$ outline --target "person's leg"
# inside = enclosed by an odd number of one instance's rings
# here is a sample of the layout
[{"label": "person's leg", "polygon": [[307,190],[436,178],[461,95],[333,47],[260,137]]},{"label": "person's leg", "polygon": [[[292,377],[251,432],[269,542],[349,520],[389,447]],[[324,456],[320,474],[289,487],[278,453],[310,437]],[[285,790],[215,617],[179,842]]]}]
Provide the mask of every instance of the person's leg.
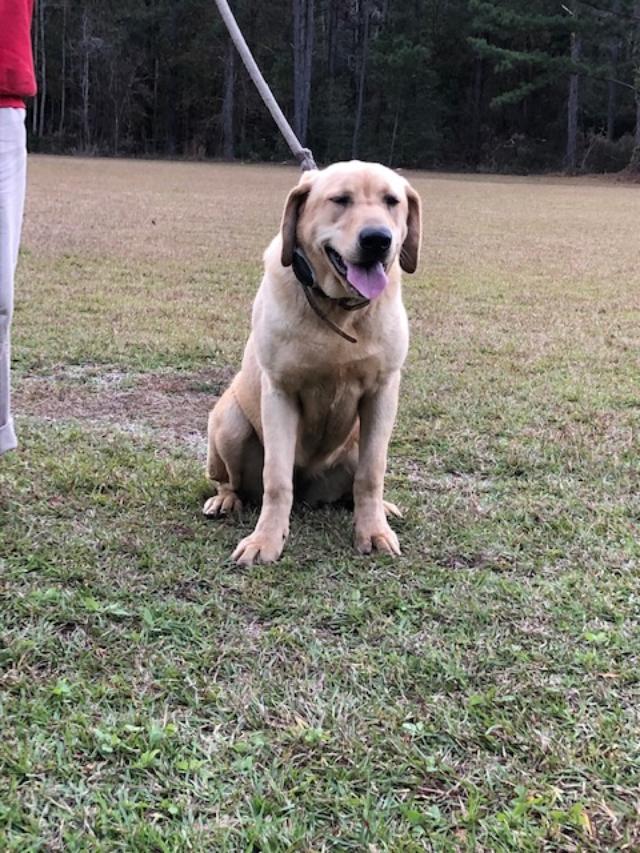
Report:
[{"label": "person's leg", "polygon": [[26,149],[25,110],[2,108],[0,112],[0,455],[17,446],[10,406],[10,328],[13,306],[14,275],[17,262],[23,213],[26,178]]}]

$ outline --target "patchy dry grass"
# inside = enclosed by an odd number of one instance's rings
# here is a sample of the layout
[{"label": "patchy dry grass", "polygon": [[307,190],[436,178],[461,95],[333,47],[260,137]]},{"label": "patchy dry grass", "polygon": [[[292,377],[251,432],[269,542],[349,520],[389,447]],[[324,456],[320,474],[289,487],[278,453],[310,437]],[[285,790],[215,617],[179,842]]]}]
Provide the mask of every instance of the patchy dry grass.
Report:
[{"label": "patchy dry grass", "polygon": [[137,373],[119,370],[108,371],[94,365],[85,368],[65,366],[48,375],[34,374],[23,377],[14,396],[15,409],[28,413],[42,422],[74,420],[102,426],[109,425],[153,435],[157,441],[190,445],[203,461],[206,455],[207,414],[233,376],[232,370],[208,368],[195,373],[160,370]]},{"label": "patchy dry grass", "polygon": [[635,187],[585,180],[533,180],[414,175],[426,207],[424,266],[405,286],[413,334],[388,482],[390,496],[407,510],[399,529],[405,556],[399,560],[356,558],[350,546],[350,516],[342,510],[296,513],[286,556],[278,566],[238,570],[226,557],[254,517],[216,526],[202,518],[202,441],[207,410],[240,358],[263,247],[277,226],[284,196],[297,174],[292,169],[33,158],[15,324],[16,394],[22,450],[0,462],[0,679],[0,847],[10,850],[631,850],[640,847],[639,662],[640,380],[640,195]]}]

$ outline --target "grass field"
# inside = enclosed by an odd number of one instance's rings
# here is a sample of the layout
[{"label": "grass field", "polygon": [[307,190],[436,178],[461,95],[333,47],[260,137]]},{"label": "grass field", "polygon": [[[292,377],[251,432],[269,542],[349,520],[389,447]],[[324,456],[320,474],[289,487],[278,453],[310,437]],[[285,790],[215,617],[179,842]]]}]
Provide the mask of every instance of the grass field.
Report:
[{"label": "grass field", "polygon": [[298,511],[283,561],[242,571],[227,556],[256,518],[214,524],[201,517],[206,412],[239,364],[264,246],[275,231],[295,169],[33,157],[14,323],[15,401],[22,449],[0,461],[0,846],[1,850],[435,851],[639,850],[640,846],[640,257],[638,188],[592,180],[411,176],[425,203],[425,250],[421,271],[404,285],[413,333],[387,481],[387,496],[406,511],[396,526],[405,555],[399,559],[355,557],[351,547],[351,517],[345,510]]}]

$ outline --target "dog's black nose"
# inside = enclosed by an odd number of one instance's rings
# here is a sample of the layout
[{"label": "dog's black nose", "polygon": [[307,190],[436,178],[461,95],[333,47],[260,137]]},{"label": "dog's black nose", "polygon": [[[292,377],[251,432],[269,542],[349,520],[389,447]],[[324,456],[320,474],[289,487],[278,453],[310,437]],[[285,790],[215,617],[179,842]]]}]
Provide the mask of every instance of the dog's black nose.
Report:
[{"label": "dog's black nose", "polygon": [[370,257],[380,258],[387,252],[391,245],[392,239],[392,235],[389,229],[382,227],[369,227],[362,229],[359,235],[359,245],[364,254]]}]

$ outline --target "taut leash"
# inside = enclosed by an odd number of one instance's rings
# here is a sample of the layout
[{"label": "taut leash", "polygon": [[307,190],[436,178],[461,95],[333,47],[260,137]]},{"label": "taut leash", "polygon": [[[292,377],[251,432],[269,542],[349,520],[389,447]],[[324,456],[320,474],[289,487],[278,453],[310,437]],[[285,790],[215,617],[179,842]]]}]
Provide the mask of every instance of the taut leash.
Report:
[{"label": "taut leash", "polygon": [[249,74],[264,102],[290,149],[303,171],[318,169],[310,150],[305,148],[301,144],[283,113],[256,63],[228,4],[227,0],[215,0],[218,9],[233,42]]},{"label": "taut leash", "polygon": [[[256,63],[233,14],[226,0],[215,0],[218,9],[233,42],[252,80],[292,153],[303,171],[316,170],[317,166],[310,150],[302,146],[279,106],[270,88]],[[309,305],[319,318],[341,337],[352,343],[357,343],[357,339],[347,333],[331,320],[322,310],[316,301],[313,291],[317,291],[330,300],[316,284],[313,270],[301,250],[295,249],[293,261],[293,270]],[[355,302],[347,298],[331,300],[345,311],[351,311],[366,307],[369,303],[368,299]]]}]

